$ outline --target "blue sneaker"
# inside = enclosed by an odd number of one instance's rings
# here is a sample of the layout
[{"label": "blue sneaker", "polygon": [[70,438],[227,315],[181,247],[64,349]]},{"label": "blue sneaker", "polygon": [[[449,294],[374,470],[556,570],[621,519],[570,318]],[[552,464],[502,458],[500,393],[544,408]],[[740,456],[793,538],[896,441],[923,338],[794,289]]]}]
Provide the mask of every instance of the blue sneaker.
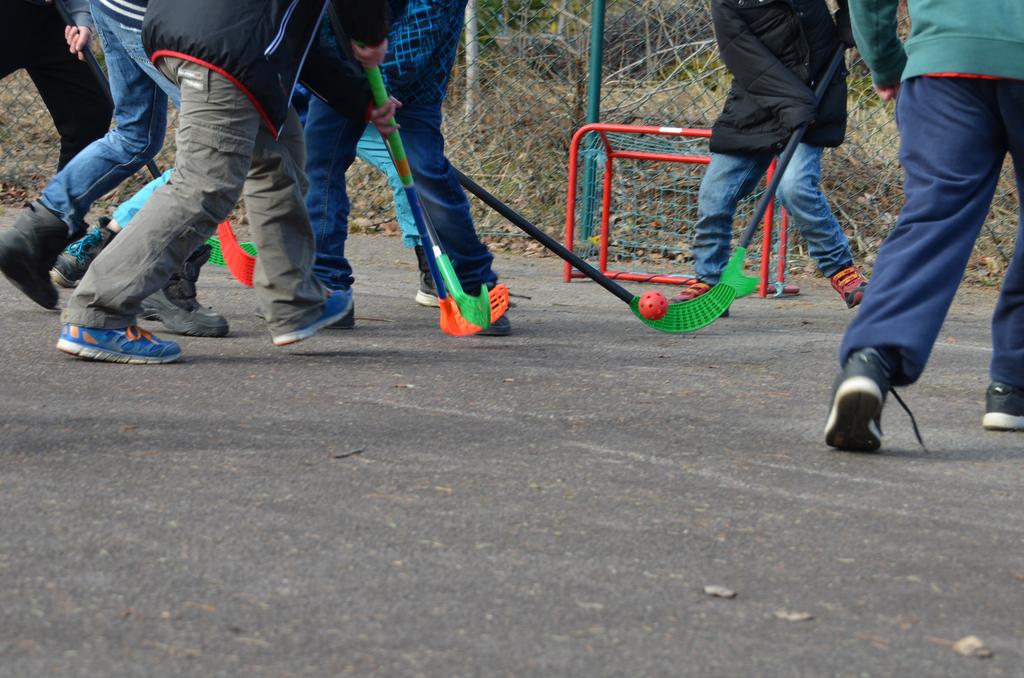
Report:
[{"label": "blue sneaker", "polygon": [[321,316],[307,325],[293,330],[271,336],[274,346],[284,346],[299,342],[310,337],[319,330],[340,320],[349,312],[353,304],[353,298],[352,289],[329,291],[324,303]]},{"label": "blue sneaker", "polygon": [[137,364],[157,364],[173,362],[181,356],[181,349],[177,343],[158,339],[147,331],[137,326],[132,326],[121,329],[105,329],[85,327],[65,322],[57,346],[58,350],[89,360]]}]

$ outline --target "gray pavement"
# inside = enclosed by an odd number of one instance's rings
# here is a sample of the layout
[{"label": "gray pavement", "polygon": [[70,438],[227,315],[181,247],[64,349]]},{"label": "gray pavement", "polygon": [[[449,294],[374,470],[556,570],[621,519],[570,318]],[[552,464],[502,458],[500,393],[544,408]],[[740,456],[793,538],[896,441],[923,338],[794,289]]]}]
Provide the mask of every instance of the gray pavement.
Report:
[{"label": "gray pavement", "polygon": [[[804,296],[783,300],[740,299],[731,317],[693,335],[663,336],[636,322],[623,304],[592,283],[560,283],[560,260],[498,256],[498,268],[516,295],[513,337],[454,339],[439,333],[435,312],[414,306],[415,260],[395,239],[355,237],[350,249],[357,271],[357,330],[324,332],[292,349],[275,349],[253,312],[253,295],[212,266],[203,271],[201,297],[230,317],[229,339],[181,339],[187,359],[179,365],[140,367],[79,362],[55,351],[60,316],[35,307],[0,279],[0,676],[1023,676],[1024,665],[1024,435],[982,431],[992,291],[966,290],[954,308],[922,383],[903,394],[919,419],[929,451],[920,449],[895,402],[886,409],[884,454],[854,455],[827,451],[822,432],[838,343],[849,314],[823,281],[803,280]],[[976,634],[995,655],[986,660],[959,656],[951,644]],[[732,600],[704,595],[708,584],[739,592]],[[779,609],[814,616],[800,623],[776,618]]]}]

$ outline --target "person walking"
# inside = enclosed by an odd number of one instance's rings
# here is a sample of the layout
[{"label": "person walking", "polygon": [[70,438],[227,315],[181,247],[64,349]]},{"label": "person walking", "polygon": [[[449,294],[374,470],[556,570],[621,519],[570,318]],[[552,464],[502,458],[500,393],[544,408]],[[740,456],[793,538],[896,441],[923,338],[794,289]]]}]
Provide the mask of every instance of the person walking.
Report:
[{"label": "person walking", "polygon": [[2,13],[3,21],[0,25],[0,80],[20,69],[26,69],[53,121],[60,138],[57,170],[62,169],[84,148],[107,132],[110,125],[113,109],[88,67],[77,55],[86,48],[94,28],[87,0],[76,0],[66,3],[74,25],[67,26],[53,6],[52,0],[14,0],[4,3]]},{"label": "person walking", "polygon": [[[908,0],[912,29],[905,45],[899,38],[897,22],[899,0],[849,0],[855,40],[872,74],[877,94],[884,100],[896,99],[896,116],[900,134],[899,158],[905,173],[905,202],[896,224],[879,250],[871,283],[858,313],[847,329],[839,353],[840,372],[835,382],[825,432],[825,443],[840,450],[869,451],[880,449],[882,439],[880,420],[886,397],[893,387],[911,385],[920,379],[990,208],[1006,155],[1010,155],[1014,164],[1018,199],[1024,192],[1024,4],[1017,0],[997,0],[969,4]],[[1007,270],[992,319],[992,353],[983,428],[994,430],[1024,431],[1024,229],[1019,224],[1014,253]]]},{"label": "person walking", "polygon": [[[142,46],[142,24],[148,0],[91,0],[91,10],[103,48],[113,102],[115,127],[81,151],[49,181],[41,196],[19,214],[12,229],[0,234],[0,272],[33,301],[46,308],[56,308],[60,298],[54,280],[68,286],[76,285],[93,259],[112,241],[117,232],[102,222],[90,229],[85,219],[94,202],[111,191],[155,157],[162,147],[166,132],[168,100],[179,105],[179,90],[156,70]],[[201,336],[225,336],[230,329],[227,320],[221,315],[196,303],[194,286],[178,284],[197,276],[203,253],[195,253],[163,290],[156,290],[146,302],[171,332]],[[88,49],[89,34],[68,34],[76,50]],[[88,82],[97,84],[93,75],[81,64]],[[62,252],[70,242],[70,252]]]},{"label": "person walking", "polygon": [[714,0],[710,8],[721,57],[734,78],[722,113],[714,124],[710,141],[711,161],[699,187],[698,213],[692,250],[697,280],[681,290],[675,301],[688,301],[707,293],[719,280],[729,260],[734,218],[738,202],[751,193],[795,129],[804,124],[810,124],[781,180],[777,194],[808,245],[809,254],[849,308],[859,305],[868,282],[855,265],[849,243],[819,186],[823,148],[839,146],[844,140],[847,117],[845,67],[830,83],[819,106],[812,91],[841,44],[853,45],[847,15],[842,5],[834,23],[824,0]]},{"label": "person walking", "polygon": [[[143,25],[143,42],[155,65],[181,92],[175,171],[169,182],[158,188],[135,216],[132,223],[94,261],[69,301],[57,349],[84,359],[136,363],[167,363],[179,359],[181,350],[175,342],[159,339],[136,325],[142,300],[164,285],[170,276],[214,231],[244,193],[254,241],[260,252],[254,280],[257,298],[276,347],[301,341],[343,316],[351,305],[351,295],[328,293],[312,274],[313,238],[303,199],[306,187],[302,130],[289,100],[329,0],[150,0]],[[363,65],[380,65],[387,51],[388,5],[350,0],[331,0],[351,38],[364,44],[351,47]]]}]

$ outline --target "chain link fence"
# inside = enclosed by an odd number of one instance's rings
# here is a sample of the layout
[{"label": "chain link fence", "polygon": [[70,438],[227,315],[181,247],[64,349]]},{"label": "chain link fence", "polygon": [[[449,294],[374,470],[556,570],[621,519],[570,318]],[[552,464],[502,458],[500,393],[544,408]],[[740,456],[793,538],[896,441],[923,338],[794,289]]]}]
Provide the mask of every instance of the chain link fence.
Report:
[{"label": "chain link fence", "polygon": [[[467,30],[466,47],[453,78],[448,105],[447,137],[453,162],[519,211],[553,234],[564,232],[567,158],[571,136],[585,121],[592,3],[571,1],[470,0],[469,26],[476,22],[477,45],[473,47],[473,30]],[[601,122],[686,127],[710,127],[722,109],[731,78],[718,56],[707,0],[608,0],[604,35],[600,118]],[[875,97],[867,68],[853,51],[848,59],[849,115],[847,140],[840,148],[828,151],[824,159],[822,185],[860,260],[870,268],[878,247],[895,222],[902,203],[902,171],[897,160],[898,138],[892,107]],[[1009,160],[970,269],[972,279],[998,281],[1013,250],[1019,207]],[[482,209],[479,213],[481,231],[499,237],[516,232]],[[795,241],[791,267],[813,271],[802,242]],[[658,257],[658,248],[648,248],[646,255]],[[670,264],[685,269],[686,262]]]},{"label": "chain link fence", "polygon": [[[592,2],[580,0],[468,0],[466,29],[446,102],[445,132],[450,159],[456,166],[545,230],[559,238],[565,229],[568,151],[573,133],[586,122],[587,108]],[[722,107],[731,78],[718,57],[707,0],[607,0],[599,113],[601,122],[687,127],[710,127]],[[870,268],[876,249],[894,223],[902,202],[902,173],[897,160],[898,138],[891,107],[875,97],[867,70],[852,54],[849,65],[849,120],[846,144],[824,156],[823,186],[854,247],[857,258]],[[24,72],[0,81],[0,179],[5,203],[17,203],[36,194],[55,169],[57,141],[49,116]],[[1009,163],[971,265],[972,278],[997,281],[1013,249],[1018,205]],[[397,231],[383,177],[358,164],[350,176],[353,201],[353,230]],[[520,232],[474,201],[479,230],[488,242],[540,255],[540,246],[520,236]],[[142,173],[97,208],[101,211],[147,179]],[[800,242],[795,241],[791,268],[811,270]],[[160,165],[166,167],[173,161],[173,142],[161,154]]]},{"label": "chain link fence", "polygon": [[[56,172],[59,149],[59,138],[47,110],[26,71],[18,71],[0,81],[0,205],[19,206],[37,197],[46,183]],[[151,178],[147,170],[142,170],[112,193],[99,201],[96,207],[98,213],[108,213],[122,200],[133,194]],[[172,167],[174,158],[174,126],[177,118],[175,108],[169,107],[167,140],[156,161],[161,170]],[[97,59],[102,63],[104,55],[96,50]]]}]

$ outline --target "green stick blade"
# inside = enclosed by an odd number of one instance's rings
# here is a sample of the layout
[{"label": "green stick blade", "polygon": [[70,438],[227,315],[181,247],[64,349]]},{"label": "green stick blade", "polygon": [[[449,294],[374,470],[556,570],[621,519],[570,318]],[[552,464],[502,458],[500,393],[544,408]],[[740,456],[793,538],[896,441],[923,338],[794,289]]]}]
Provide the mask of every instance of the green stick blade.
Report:
[{"label": "green stick blade", "polygon": [[738,247],[730,259],[716,287],[726,285],[732,288],[735,292],[735,299],[747,296],[757,290],[759,282],[757,278],[745,275],[743,271],[747,251],[745,247]]},{"label": "green stick blade", "polygon": [[455,301],[461,315],[469,322],[483,329],[489,327],[491,323],[491,308],[488,288],[482,285],[477,297],[467,294],[463,289],[448,255],[443,253],[435,257],[443,281],[450,297]]},{"label": "green stick blade", "polygon": [[722,275],[720,282],[704,294],[689,301],[673,303],[669,305],[665,316],[656,320],[645,318],[639,311],[639,296],[634,296],[630,303],[631,310],[642,322],[656,330],[669,333],[685,333],[695,331],[711,324],[725,313],[736,298],[749,295],[757,289],[758,279],[744,275],[743,270],[746,253],[746,248],[741,247],[736,249]]},{"label": "green stick blade", "polygon": [[730,286],[717,285],[705,294],[692,300],[670,304],[665,315],[661,318],[654,320],[646,318],[639,311],[639,296],[634,296],[630,303],[630,308],[640,320],[653,329],[668,333],[684,333],[696,331],[712,323],[727,311],[736,295]]}]

